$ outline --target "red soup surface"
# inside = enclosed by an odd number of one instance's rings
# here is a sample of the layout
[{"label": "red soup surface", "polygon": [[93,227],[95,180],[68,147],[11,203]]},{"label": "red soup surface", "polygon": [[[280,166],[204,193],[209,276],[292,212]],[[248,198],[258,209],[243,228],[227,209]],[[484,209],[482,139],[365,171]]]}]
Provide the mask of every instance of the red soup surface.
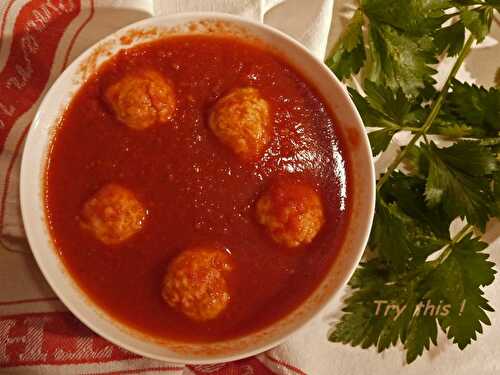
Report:
[{"label": "red soup surface", "polygon": [[[186,341],[212,341],[237,337],[261,329],[290,313],[314,291],[331,266],[343,241],[350,214],[350,195],[349,164],[341,133],[332,114],[319,94],[282,58],[264,47],[232,37],[186,35],[168,38],[128,49],[113,57],[80,89],[67,110],[56,133],[50,153],[46,176],[46,209],[54,242],[69,272],[91,300],[119,321],[150,336]],[[224,247],[230,251],[234,266],[228,284],[232,298],[226,309],[215,319],[202,322],[193,321],[169,306],[162,298],[162,281],[169,262],[185,248],[204,245]],[[312,243],[292,249],[281,246],[274,242],[256,220],[255,205],[259,196],[274,181],[285,175],[291,175],[310,184],[321,196],[326,221]],[[208,126],[210,111],[217,99],[237,87],[256,87],[268,103],[274,135],[269,146],[256,162],[243,161],[220,142]],[[131,129],[118,121],[104,98],[106,89],[126,75],[143,69],[155,69],[172,84],[176,95],[176,108],[171,120],[142,130]],[[107,183],[119,184],[131,190],[147,209],[148,215],[141,231],[119,245],[105,245],[83,229],[80,223],[83,204]]]}]

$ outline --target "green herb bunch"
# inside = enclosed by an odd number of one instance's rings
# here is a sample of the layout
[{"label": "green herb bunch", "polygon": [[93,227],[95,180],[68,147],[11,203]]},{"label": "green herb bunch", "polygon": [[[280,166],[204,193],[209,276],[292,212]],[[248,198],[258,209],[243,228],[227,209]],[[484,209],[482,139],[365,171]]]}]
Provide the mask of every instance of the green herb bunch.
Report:
[{"label": "green herb bunch", "polygon": [[[500,91],[495,88],[488,89],[456,81],[455,76],[474,42],[481,42],[488,34],[495,11],[500,11],[500,0],[362,0],[326,63],[346,83],[362,82],[362,94],[349,87],[350,93],[367,127],[374,157],[386,149],[394,135],[402,131],[411,132],[412,136],[408,144],[400,149],[396,157],[377,181],[376,211],[366,259],[358,268],[349,283],[353,293],[345,301],[343,315],[329,335],[329,340],[366,348],[373,346],[380,352],[401,342],[406,351],[406,361],[410,363],[437,342],[438,326],[461,350],[470,344],[490,321],[487,313],[494,311],[484,296],[483,288],[493,282],[496,272],[484,251],[488,245],[480,239],[490,218],[500,217]],[[440,91],[435,88],[435,63],[447,56],[457,59]],[[459,217],[464,226],[452,234],[449,225]],[[444,148],[435,143],[436,138],[446,140]],[[424,304],[436,307],[424,311]]]}]

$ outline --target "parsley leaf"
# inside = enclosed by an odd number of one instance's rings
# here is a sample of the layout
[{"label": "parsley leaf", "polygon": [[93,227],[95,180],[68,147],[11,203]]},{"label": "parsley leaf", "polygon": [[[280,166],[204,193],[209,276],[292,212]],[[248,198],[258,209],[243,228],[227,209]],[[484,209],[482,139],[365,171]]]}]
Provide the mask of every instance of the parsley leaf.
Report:
[{"label": "parsley leaf", "polygon": [[382,152],[386,150],[390,143],[393,137],[396,132],[395,130],[388,128],[384,128],[386,129],[381,129],[369,132],[368,135],[369,140],[373,156],[375,156]]},{"label": "parsley leaf", "polygon": [[[429,209],[425,201],[425,190],[426,180],[422,178],[406,175],[400,172],[395,172],[390,177],[382,189],[381,194],[386,201],[395,203],[404,213],[418,222],[418,226],[422,231],[420,238],[427,238],[426,247],[435,247],[439,248],[445,244],[443,241],[449,240],[449,227],[453,218],[448,216],[440,207]],[[417,238],[414,238],[413,243],[415,244]]]},{"label": "parsley leaf", "polygon": [[361,7],[367,16],[371,19],[380,22],[388,24],[398,29],[414,34],[422,35],[431,33],[441,25],[448,17],[443,11],[451,6],[450,0],[409,0],[405,1],[397,0],[361,0]]},{"label": "parsley leaf", "polygon": [[455,257],[461,266],[466,279],[470,283],[472,287],[477,287],[490,285],[494,280],[496,272],[493,268],[495,263],[488,261],[487,262],[488,256],[482,252],[488,247],[487,243],[471,238],[472,235],[468,235],[455,246],[451,256]]},{"label": "parsley leaf", "polygon": [[474,138],[491,137],[497,137],[500,133],[500,123],[498,120],[500,117],[500,89],[491,87],[488,91],[484,88],[454,80],[452,84],[452,90],[448,95],[444,102],[441,112],[429,130],[428,134],[438,134],[453,138],[470,137]]},{"label": "parsley leaf", "polygon": [[497,10],[500,11],[500,0],[485,0],[485,3],[493,7]]},{"label": "parsley leaf", "polygon": [[[376,346],[378,351],[381,352],[401,341],[409,351],[409,361],[417,357],[414,353],[422,354],[423,347],[429,346],[429,341],[436,342],[437,330],[432,328],[432,324],[436,327],[435,318],[415,318],[414,314],[417,303],[422,295],[419,286],[429,271],[427,267],[411,274],[396,274],[388,270],[387,266],[378,259],[374,259],[360,265],[349,284],[354,293],[346,300],[346,305],[343,310],[344,314],[329,336],[329,340],[366,348]],[[394,306],[398,306],[399,310]],[[426,321],[430,320],[430,324]]]},{"label": "parsley leaf", "polygon": [[479,8],[473,9],[465,8],[461,8],[460,15],[462,20],[464,24],[471,32],[476,38],[480,42],[484,39],[489,32],[491,25],[493,17],[493,7],[486,7],[484,8]]},{"label": "parsley leaf", "polygon": [[498,212],[500,212],[500,172],[498,171],[493,174],[492,180],[493,186],[493,192],[495,199],[495,204],[497,208],[497,215],[498,217]]},{"label": "parsley leaf", "polygon": [[378,85],[368,80],[364,82],[364,89],[367,95],[366,99],[372,108],[376,110],[380,115],[388,119],[392,125],[403,126],[414,123],[417,119],[418,115],[413,109],[413,106],[405,96],[401,89],[394,91],[388,88]]},{"label": "parsley leaf", "polygon": [[[493,283],[496,271],[493,269],[494,263],[487,260],[488,256],[482,252],[487,247],[486,243],[473,239],[469,235],[454,246],[449,256],[435,271],[431,280],[432,288],[431,294],[436,298],[442,298],[451,303],[452,307],[449,315],[438,318],[440,325],[450,338],[462,349],[476,339],[476,332],[482,333],[482,323],[490,326],[490,320],[484,311],[494,311],[483,296],[483,291],[479,288]],[[464,304],[462,312],[462,304]]]},{"label": "parsley leaf", "polygon": [[428,350],[431,343],[437,346],[437,323],[435,318],[431,316],[417,315],[410,322],[408,330],[408,335],[405,341],[406,357],[407,363],[411,363],[418,357],[422,355],[424,348]]},{"label": "parsley leaf", "polygon": [[447,50],[447,56],[454,56],[458,55],[464,44],[465,40],[465,25],[461,21],[453,23],[452,25],[440,29],[435,33],[434,40],[439,52],[441,53]]},{"label": "parsley leaf", "polygon": [[441,150],[433,143],[421,147],[429,162],[429,169],[427,178],[425,195],[429,207],[435,207],[441,203],[445,212],[451,217],[466,217],[468,222],[484,230],[487,220],[495,213],[490,203],[495,201],[490,189],[489,180],[483,176],[494,171],[496,167],[493,154],[489,153],[475,142],[463,142]]},{"label": "parsley leaf", "polygon": [[[385,307],[380,303],[377,310],[377,303],[384,301],[404,305],[413,294],[412,290],[413,284],[398,285],[390,283],[390,279],[394,279],[394,275],[388,272],[383,264],[378,259],[363,264],[358,268],[349,284],[354,290],[353,294],[346,300],[346,305],[343,310],[345,313],[329,336],[329,340],[335,342],[349,343],[354,346],[359,346],[366,348],[377,345],[378,351],[383,351],[388,347],[397,343],[405,326],[402,319],[395,319],[396,311],[392,309],[386,311]],[[402,316],[398,318],[408,318]]]},{"label": "parsley leaf", "polygon": [[364,21],[362,11],[357,11],[344,31],[341,38],[335,47],[332,56],[325,61],[326,65],[336,74],[339,79],[342,79],[351,75],[358,73],[363,65],[366,55],[363,40],[363,33],[362,28]]},{"label": "parsley leaf", "polygon": [[[396,116],[392,113],[388,114],[384,113],[385,109],[391,106],[390,102],[394,102],[393,98],[380,98],[377,93],[370,99],[362,96],[356,91],[350,88],[349,87],[349,92],[363,120],[366,127],[383,128],[392,128],[396,130],[400,128],[398,121],[403,119],[405,116]],[[370,91],[371,85],[368,80],[366,84],[369,92],[376,92],[374,91]],[[392,108],[388,111],[392,112]]]},{"label": "parsley leaf", "polygon": [[434,47],[431,42],[431,38],[426,36],[422,37],[415,37],[401,33],[391,26],[377,23],[372,21],[370,25],[370,39],[371,37],[370,54],[372,63],[367,75],[370,80],[390,88],[395,91],[401,88],[405,95],[414,97],[418,95],[419,91],[425,87],[426,83],[434,83],[432,76],[436,71],[429,65],[436,63],[433,51]]},{"label": "parsley leaf", "polygon": [[[447,243],[447,236],[444,232],[444,228],[431,229],[427,224],[429,219],[421,217],[429,212],[425,208],[419,207],[410,207],[410,196],[417,198],[417,193],[409,191],[406,197],[387,203],[380,196],[377,200],[376,210],[370,240],[370,246],[374,251],[378,252],[383,259],[396,270],[401,271],[407,269],[410,264],[422,262],[432,253],[438,250]],[[419,219],[410,216],[406,213],[412,213],[418,212]],[[408,211],[406,212],[398,205],[399,202]],[[450,221],[444,220],[443,225]],[[398,183],[393,180],[393,184]],[[419,199],[423,201],[423,197]]]},{"label": "parsley leaf", "polygon": [[460,141],[447,148],[442,148],[438,151],[443,161],[454,168],[472,176],[481,176],[490,175],[497,170],[497,163],[495,155],[486,147],[481,146],[478,142],[465,140],[464,141]]},{"label": "parsley leaf", "polygon": [[427,134],[435,134],[450,138],[477,137],[482,137],[486,134],[479,128],[475,128],[467,124],[460,119],[457,119],[452,116],[448,116],[445,114],[440,114],[438,118],[434,121],[429,130]]},{"label": "parsley leaf", "polygon": [[491,88],[488,90],[478,86],[459,82],[455,80],[452,85],[452,90],[448,95],[444,103],[442,110],[447,119],[453,119],[458,123],[462,122],[473,128],[471,133],[480,136],[497,136],[500,131],[500,90],[496,88]]},{"label": "parsley leaf", "polygon": [[407,235],[405,228],[405,216],[398,208],[395,204],[388,204],[378,198],[376,208],[376,213],[374,219],[370,240],[370,247],[375,250],[389,263],[396,269],[403,270],[407,265],[411,256],[411,242]]},{"label": "parsley leaf", "polygon": [[404,163],[405,168],[408,170],[409,174],[413,176],[417,176],[425,181],[427,177],[429,169],[429,162],[421,148],[416,146],[407,146],[404,148],[408,148],[406,156]]},{"label": "parsley leaf", "polygon": [[349,92],[364,122],[365,126],[376,128],[383,128],[369,133],[369,137],[372,150],[374,156],[385,150],[389,144],[394,134],[404,129],[405,126],[414,126],[422,121],[423,116],[425,113],[418,104],[411,104],[401,90],[395,92],[391,89],[382,87],[368,80],[363,84],[367,95],[363,97],[353,89],[349,88]]}]

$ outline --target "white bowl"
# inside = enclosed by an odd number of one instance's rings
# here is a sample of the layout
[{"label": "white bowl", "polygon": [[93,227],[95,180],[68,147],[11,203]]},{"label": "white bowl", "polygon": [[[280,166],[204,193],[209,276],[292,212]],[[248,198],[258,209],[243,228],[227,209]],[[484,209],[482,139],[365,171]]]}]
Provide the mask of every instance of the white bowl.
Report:
[{"label": "white bowl", "polygon": [[[155,359],[192,364],[230,361],[250,356],[276,346],[316,316],[345,284],[357,266],[367,242],[373,216],[375,196],[374,173],[369,144],[361,119],[345,88],[324,64],[313,56],[301,45],[286,35],[270,27],[241,18],[224,14],[210,13],[188,13],[148,19],[124,28],[93,46],[73,62],[63,73],[48,92],[38,110],[26,140],[21,167],[21,205],[24,224],[33,253],[46,279],[64,304],[86,325],[110,341],[133,352]],[[334,263],[323,281],[301,306],[279,321],[258,332],[243,337],[207,344],[170,342],[159,342],[134,331],[113,319],[90,300],[78,286],[67,271],[58,255],[50,236],[44,206],[44,183],[47,155],[55,129],[62,114],[74,95],[91,73],[104,61],[119,50],[147,41],[175,34],[192,32],[203,33],[229,33],[248,38],[256,38],[278,52],[318,90],[337,118],[337,125],[343,134],[351,168],[351,189],[352,209],[345,240]]]}]

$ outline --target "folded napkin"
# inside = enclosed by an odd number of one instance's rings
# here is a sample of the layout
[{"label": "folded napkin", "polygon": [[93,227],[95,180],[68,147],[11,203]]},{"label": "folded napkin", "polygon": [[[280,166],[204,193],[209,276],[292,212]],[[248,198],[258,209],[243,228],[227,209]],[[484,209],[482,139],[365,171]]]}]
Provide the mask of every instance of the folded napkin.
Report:
[{"label": "folded napkin", "polygon": [[312,0],[308,1],[298,0],[213,0],[206,1],[201,0],[180,0],[176,1],[155,1],[155,14],[168,14],[180,12],[199,11],[214,11],[225,12],[240,15],[251,19],[260,21],[279,29],[296,39],[304,45],[320,59],[324,59],[331,24],[334,0]]},{"label": "folded napkin", "polygon": [[[159,373],[248,375],[255,374],[306,374],[287,346],[245,360],[224,364],[200,366],[185,366],[146,359],[118,348],[91,332],[67,311],[44,280],[33,259],[25,237],[19,207],[19,169],[23,143],[35,112],[44,93],[69,63],[85,49],[106,35],[130,23],[149,16],[201,10],[232,13],[269,24],[287,33],[305,45],[321,60],[325,54],[333,9],[333,0],[193,0],[120,0],[8,0],[0,3],[0,286],[0,373],[15,374],[155,374]],[[327,364],[324,374],[330,374],[331,364]],[[301,344],[294,350],[303,351]]]}]

